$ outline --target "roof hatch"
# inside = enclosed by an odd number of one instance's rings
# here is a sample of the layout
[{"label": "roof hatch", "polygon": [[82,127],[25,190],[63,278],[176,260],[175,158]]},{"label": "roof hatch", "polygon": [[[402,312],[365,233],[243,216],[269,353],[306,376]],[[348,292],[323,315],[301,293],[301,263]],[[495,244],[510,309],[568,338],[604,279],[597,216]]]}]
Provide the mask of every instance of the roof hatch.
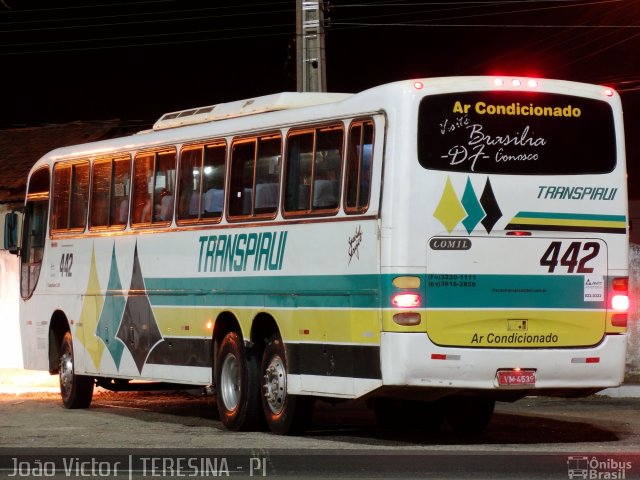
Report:
[{"label": "roof hatch", "polygon": [[349,98],[352,94],[335,93],[293,92],[283,92],[254,98],[219,104],[166,113],[153,125],[153,130],[160,130],[243,116],[266,112],[311,106],[337,102]]}]

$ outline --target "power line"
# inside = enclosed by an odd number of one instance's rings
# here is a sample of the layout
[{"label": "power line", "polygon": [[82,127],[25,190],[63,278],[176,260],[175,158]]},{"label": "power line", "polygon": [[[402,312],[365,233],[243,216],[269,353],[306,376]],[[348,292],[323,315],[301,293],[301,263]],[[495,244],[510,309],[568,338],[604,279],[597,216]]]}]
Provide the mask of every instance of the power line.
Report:
[{"label": "power line", "polygon": [[[150,1],[145,1],[109,4],[97,4],[76,6],[60,7],[33,9],[1,11],[0,16],[7,14],[15,14],[47,12],[65,10],[86,10],[95,8],[116,7],[147,4],[164,3],[177,3],[177,0],[148,0]],[[242,4],[238,4],[231,6],[209,7],[209,9],[218,9],[243,8],[257,6],[267,6],[281,4],[290,4],[290,1],[281,1],[277,2]]]},{"label": "power line", "polygon": [[343,26],[372,27],[417,27],[421,28],[428,27],[436,27],[440,28],[444,27],[463,28],[530,28],[550,29],[557,28],[567,29],[571,28],[588,29],[623,29],[627,28],[634,29],[639,29],[640,25],[575,25],[566,24],[560,25],[556,24],[552,25],[532,24],[455,24],[445,23],[441,24],[435,23],[411,23],[407,22],[391,23],[376,23],[354,22],[333,22],[332,25]]},{"label": "power line", "polygon": [[[437,18],[437,21],[462,19],[514,14],[540,12],[552,10],[599,5],[622,2],[622,0],[598,0],[596,1],[584,2],[577,4],[555,6],[512,10],[464,15],[455,16],[451,17]],[[405,24],[390,23],[384,24],[369,24],[362,22],[357,23],[341,21],[342,22],[333,22],[333,25],[349,25],[372,26],[401,26]],[[349,20],[356,20],[374,18],[382,18],[395,16],[398,14],[383,14],[379,15],[352,18]],[[429,13],[458,9],[456,7],[451,9],[437,10],[432,10],[417,12],[409,12],[399,15],[414,15],[422,13]],[[405,23],[408,24],[417,23],[417,21]],[[468,26],[466,25],[452,25],[455,26]]]},{"label": "power line", "polygon": [[[243,17],[292,12],[291,8],[286,10],[249,12],[228,14],[191,17],[149,20],[145,20],[126,22],[74,25],[26,29],[21,29],[5,30],[0,33],[19,33],[39,31],[62,30],[85,28],[104,27],[161,23],[181,21],[200,20],[215,18]],[[95,18],[106,18],[129,17],[139,15],[146,15],[144,16],[168,13],[180,13],[194,10],[181,10],[183,11],[153,12],[149,13],[127,14],[115,15],[104,17],[92,17]],[[92,18],[78,18],[74,19],[68,19],[44,20],[41,22],[55,22],[73,20],[89,20]],[[13,22],[16,23],[30,23],[28,22]],[[205,8],[204,10],[210,10]]]},{"label": "power line", "polygon": [[[183,32],[177,32],[153,34],[137,35],[132,35],[116,37],[108,37],[84,39],[63,40],[59,41],[34,42],[4,45],[0,44],[0,47],[21,47],[28,46],[51,45],[72,43],[98,41],[121,40],[138,39],[168,36],[191,35],[205,33],[209,33],[244,30],[266,29],[284,27],[290,27],[294,24],[275,24],[277,25],[239,27],[215,29]],[[223,40],[228,38],[220,38],[215,40]],[[231,38],[244,38],[246,37],[228,37]],[[32,52],[23,52],[27,54]],[[252,38],[250,36],[246,38]]]},{"label": "power line", "polygon": [[282,32],[278,33],[270,33],[250,35],[215,38],[172,41],[159,42],[136,44],[107,45],[65,49],[51,49],[34,51],[12,52],[0,52],[0,56],[6,56],[19,55],[70,52],[85,51],[100,50],[139,47],[146,47],[170,45],[211,42],[231,40],[236,40],[282,36],[290,36],[292,32]]}]

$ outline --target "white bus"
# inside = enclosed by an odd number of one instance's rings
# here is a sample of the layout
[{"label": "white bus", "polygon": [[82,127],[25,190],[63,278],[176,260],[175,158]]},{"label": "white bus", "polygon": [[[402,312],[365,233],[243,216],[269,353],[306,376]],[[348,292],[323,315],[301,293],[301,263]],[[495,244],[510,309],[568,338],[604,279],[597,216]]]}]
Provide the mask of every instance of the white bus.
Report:
[{"label": "white bus", "polygon": [[21,241],[16,234],[20,216],[8,214],[4,247],[21,255],[20,323],[25,367],[59,374],[63,404],[68,408],[89,407],[95,385],[116,389],[135,388],[139,381],[214,387],[220,419],[232,431],[268,427],[276,433],[300,432],[309,420],[315,399],[366,399],[383,422],[436,427],[445,419],[455,430],[480,431],[489,423],[496,401],[513,401],[528,395],[583,396],[622,383],[627,340],[628,217],[622,113],[619,95],[605,87],[571,82],[517,77],[457,77],[399,81],[356,94],[286,93],[164,114],[150,130],[128,137],[56,149],[37,161],[29,175]]}]

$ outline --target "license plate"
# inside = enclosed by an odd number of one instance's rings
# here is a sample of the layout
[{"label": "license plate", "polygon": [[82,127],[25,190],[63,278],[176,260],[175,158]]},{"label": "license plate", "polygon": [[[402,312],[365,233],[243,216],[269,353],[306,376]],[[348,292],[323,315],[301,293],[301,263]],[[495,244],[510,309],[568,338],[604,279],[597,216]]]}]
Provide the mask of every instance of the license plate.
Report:
[{"label": "license plate", "polygon": [[498,382],[499,386],[535,386],[536,380],[536,374],[535,370],[501,370],[497,372]]}]

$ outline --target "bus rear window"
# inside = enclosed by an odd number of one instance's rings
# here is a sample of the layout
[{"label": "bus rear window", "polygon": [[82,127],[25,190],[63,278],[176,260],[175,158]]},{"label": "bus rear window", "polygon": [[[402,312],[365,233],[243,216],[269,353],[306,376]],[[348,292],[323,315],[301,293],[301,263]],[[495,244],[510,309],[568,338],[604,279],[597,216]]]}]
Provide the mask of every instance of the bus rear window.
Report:
[{"label": "bus rear window", "polygon": [[611,172],[616,166],[616,148],[614,122],[611,107],[604,101],[565,95],[534,92],[487,91],[483,92],[466,92],[427,96],[420,102],[418,122],[418,159],[423,168],[471,173],[530,175],[554,175],[598,174]]}]

